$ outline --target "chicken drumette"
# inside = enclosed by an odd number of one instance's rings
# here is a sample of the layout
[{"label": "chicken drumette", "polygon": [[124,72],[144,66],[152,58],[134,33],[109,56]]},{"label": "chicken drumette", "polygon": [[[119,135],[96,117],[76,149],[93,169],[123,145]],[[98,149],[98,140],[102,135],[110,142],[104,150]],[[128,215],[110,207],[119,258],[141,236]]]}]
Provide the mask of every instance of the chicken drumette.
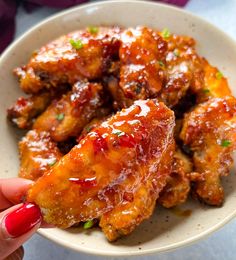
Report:
[{"label": "chicken drumette", "polygon": [[77,82],[72,88],[72,90],[66,94],[59,100],[54,100],[44,113],[41,114],[36,120],[32,128],[41,131],[46,131],[50,133],[51,137],[54,141],[64,141],[71,137],[77,137],[80,133],[85,125],[96,115],[97,110],[101,107],[104,102],[102,85],[97,83]]}]

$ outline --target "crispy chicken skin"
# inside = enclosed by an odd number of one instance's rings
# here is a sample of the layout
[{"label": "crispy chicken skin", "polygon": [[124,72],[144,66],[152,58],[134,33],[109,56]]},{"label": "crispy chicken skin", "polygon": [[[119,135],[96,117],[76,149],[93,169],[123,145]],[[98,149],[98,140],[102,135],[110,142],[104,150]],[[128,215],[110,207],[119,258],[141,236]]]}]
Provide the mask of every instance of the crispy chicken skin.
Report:
[{"label": "crispy chicken skin", "polygon": [[236,147],[236,100],[233,96],[229,96],[222,98],[213,98],[205,102],[200,104],[191,112],[186,114],[184,119],[183,126],[179,137],[183,140],[184,144],[188,145],[193,152],[194,171],[198,172],[200,174],[195,176],[195,182],[194,191],[199,198],[208,204],[218,206],[222,204],[224,199],[224,191],[219,177],[228,175],[233,161],[231,153]]},{"label": "crispy chicken skin", "polygon": [[15,74],[18,76],[22,90],[27,93],[35,93],[44,88],[56,87],[60,84],[68,83],[72,85],[79,80],[92,80],[100,78],[106,70],[107,71],[113,58],[117,57],[120,43],[119,39],[120,35],[120,30],[118,27],[110,28],[104,28],[100,27],[97,33],[92,33],[87,29],[74,32],[67,34],[44,46],[35,54],[32,57],[27,65],[19,68],[15,68]]},{"label": "crispy chicken skin", "polygon": [[120,80],[120,86],[124,93],[124,96],[132,100],[143,99],[149,98],[155,96],[160,90],[162,86],[164,75],[161,63],[165,58],[167,47],[166,43],[158,33],[146,27],[138,27],[134,29],[130,28],[121,33],[121,46],[119,51],[119,55],[121,63]]},{"label": "crispy chicken skin", "polygon": [[33,129],[49,132],[51,136],[54,141],[64,141],[68,138],[73,136],[77,137],[80,133],[85,125],[95,116],[96,110],[102,106],[103,102],[103,89],[101,84],[97,83],[77,82],[73,87],[71,91],[66,94],[59,100],[54,100],[44,113],[41,114],[36,120],[33,126]]},{"label": "crispy chicken skin", "polygon": [[43,131],[39,132],[35,130],[31,130],[22,139],[19,143],[20,160],[20,164],[19,177],[29,179],[35,181],[40,177],[56,163],[62,156],[62,155],[57,147],[56,143],[51,140],[49,133]]},{"label": "crispy chicken skin", "polygon": [[199,89],[203,84],[204,73],[202,63],[202,58],[197,55],[195,47],[195,42],[193,38],[186,36],[181,36],[173,34],[165,40],[168,42],[168,49],[163,66],[165,67],[166,77],[166,81],[163,87],[159,96],[159,99],[163,101],[166,105],[170,107],[174,107],[185,95],[187,91],[191,88],[195,91]]},{"label": "crispy chicken skin", "polygon": [[104,216],[101,225],[108,239],[113,240],[121,234],[128,234],[145,219],[151,215],[157,198],[164,186],[170,171],[171,158],[174,152],[173,130],[174,126],[174,114],[162,103],[158,103],[154,100],[146,100],[144,101],[137,101],[129,108],[117,113],[91,132],[87,136],[35,183],[28,193],[28,201],[36,203],[42,210],[46,222],[51,223],[59,227],[65,228],[79,222],[101,217],[102,215],[114,211],[116,215],[121,210],[130,209],[122,214],[124,224],[120,226],[121,219],[108,218]]},{"label": "crispy chicken skin", "polygon": [[167,208],[170,208],[181,204],[185,202],[187,198],[190,191],[190,179],[188,175],[192,172],[193,165],[190,159],[177,148],[177,150],[175,151],[172,163],[172,170],[170,176],[168,176],[167,183],[160,195],[160,197],[158,201],[161,205]]}]

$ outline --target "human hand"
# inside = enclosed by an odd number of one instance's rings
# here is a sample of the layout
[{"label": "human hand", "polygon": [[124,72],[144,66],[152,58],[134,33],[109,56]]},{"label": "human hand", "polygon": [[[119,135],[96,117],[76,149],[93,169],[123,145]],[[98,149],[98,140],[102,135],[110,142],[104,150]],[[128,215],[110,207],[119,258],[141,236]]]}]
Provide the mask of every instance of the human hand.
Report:
[{"label": "human hand", "polygon": [[9,179],[1,179],[0,182],[0,249],[0,260],[7,258],[8,259],[12,259],[19,260],[23,258],[23,248],[20,246],[29,239],[36,231],[40,227],[42,220],[41,213],[39,207],[33,204],[29,203],[21,203],[21,202],[30,186],[33,182],[32,181],[20,178],[13,178]]}]

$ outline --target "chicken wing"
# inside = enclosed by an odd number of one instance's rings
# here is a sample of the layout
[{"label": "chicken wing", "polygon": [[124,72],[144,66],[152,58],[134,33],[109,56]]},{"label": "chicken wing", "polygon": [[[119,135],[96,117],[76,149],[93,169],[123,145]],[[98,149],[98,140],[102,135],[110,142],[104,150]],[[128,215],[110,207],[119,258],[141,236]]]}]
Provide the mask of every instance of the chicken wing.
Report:
[{"label": "chicken wing", "polygon": [[78,82],[73,86],[72,91],[63,96],[60,100],[54,100],[44,113],[41,114],[36,120],[32,128],[39,130],[49,132],[51,136],[54,141],[64,141],[70,137],[77,137],[80,133],[85,125],[91,120],[96,113],[96,110],[101,107],[104,101],[102,96],[103,90],[102,85],[97,83],[92,83]]},{"label": "chicken wing", "polygon": [[67,88],[63,86],[59,87],[58,87],[57,91],[43,91],[34,95],[29,96],[31,97],[21,97],[17,99],[16,103],[7,110],[7,116],[10,121],[19,128],[22,129],[28,129],[32,126],[34,118],[41,114],[47,107],[50,103],[52,99],[61,97],[62,94],[65,93]]},{"label": "chicken wing", "polygon": [[56,163],[62,156],[62,155],[57,147],[56,143],[52,141],[49,133],[45,132],[39,132],[35,130],[30,130],[27,134],[19,143],[20,160],[20,164],[19,177],[29,179],[35,181],[40,177]]},{"label": "chicken wing", "polygon": [[[119,51],[119,55],[121,63],[120,80],[120,87],[124,94],[124,97],[133,101],[139,99],[144,99],[152,97],[156,95],[160,90],[162,86],[164,75],[161,63],[164,60],[167,47],[166,43],[158,33],[146,27],[138,27],[134,29],[131,28],[124,31],[121,35],[121,46]],[[129,101],[126,106],[130,105]],[[122,103],[126,103],[125,101]]]},{"label": "chicken wing", "polygon": [[204,72],[202,66],[202,59],[197,55],[195,47],[195,42],[193,38],[185,36],[181,36],[173,34],[166,39],[168,43],[168,49],[166,57],[163,66],[165,66],[166,78],[165,83],[160,93],[159,98],[161,100],[169,107],[174,107],[185,95],[189,88],[194,89],[194,91],[198,90],[203,84]]},{"label": "chicken wing", "polygon": [[172,170],[170,175],[168,178],[167,183],[160,195],[160,197],[158,201],[161,205],[167,208],[170,208],[176,206],[185,202],[187,198],[190,191],[190,179],[188,175],[192,172],[193,167],[192,163],[189,158],[178,149],[175,152],[174,157],[172,163]]},{"label": "chicken wing", "polygon": [[189,146],[193,153],[194,170],[200,174],[195,178],[195,181],[194,191],[201,200],[211,205],[222,205],[224,198],[224,192],[221,184],[220,177],[228,174],[233,161],[231,153],[236,147],[236,100],[233,96],[229,96],[222,98],[212,98],[205,102],[200,104],[191,112],[186,114],[184,119],[183,126],[179,137],[183,140],[184,144]]},{"label": "chicken wing", "polygon": [[35,93],[44,88],[56,87],[60,84],[68,83],[72,85],[79,80],[89,79],[90,80],[99,79],[109,67],[112,60],[118,56],[119,47],[120,43],[119,39],[120,35],[120,30],[117,26],[113,28],[97,28],[97,32],[94,32],[88,29],[86,30],[82,30],[67,34],[44,46],[35,54],[32,57],[27,65],[20,68],[15,68],[15,74],[18,76],[22,90],[27,93]]},{"label": "chicken wing", "polygon": [[[130,108],[122,110],[93,130],[76,146],[35,183],[28,193],[28,201],[36,203],[42,210],[46,222],[51,223],[59,227],[66,228],[78,222],[99,218],[106,213],[112,218],[105,216],[100,223],[108,239],[113,240],[122,234],[128,234],[145,219],[151,215],[158,195],[165,185],[170,170],[171,158],[174,152],[173,130],[174,126],[174,114],[165,105],[154,100],[146,100],[144,101],[136,101]],[[119,214],[120,218],[116,220],[110,216],[114,209],[114,214]],[[121,208],[122,214],[118,213]]]}]

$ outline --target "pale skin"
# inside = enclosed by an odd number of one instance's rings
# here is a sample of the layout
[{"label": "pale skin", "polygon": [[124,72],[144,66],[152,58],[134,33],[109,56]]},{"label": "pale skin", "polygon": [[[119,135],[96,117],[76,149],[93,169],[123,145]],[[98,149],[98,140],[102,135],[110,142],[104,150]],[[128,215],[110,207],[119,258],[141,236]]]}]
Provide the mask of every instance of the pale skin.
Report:
[{"label": "pale skin", "polygon": [[38,228],[43,226],[40,217],[38,223],[25,233],[17,237],[12,237],[7,231],[5,224],[5,219],[8,214],[20,208],[23,204],[21,203],[22,199],[33,182],[32,181],[20,178],[12,178],[10,179],[1,179],[0,182],[0,242],[0,260],[5,259],[13,259],[15,260],[22,259],[24,254],[23,249],[21,246],[24,243],[36,232]]}]

